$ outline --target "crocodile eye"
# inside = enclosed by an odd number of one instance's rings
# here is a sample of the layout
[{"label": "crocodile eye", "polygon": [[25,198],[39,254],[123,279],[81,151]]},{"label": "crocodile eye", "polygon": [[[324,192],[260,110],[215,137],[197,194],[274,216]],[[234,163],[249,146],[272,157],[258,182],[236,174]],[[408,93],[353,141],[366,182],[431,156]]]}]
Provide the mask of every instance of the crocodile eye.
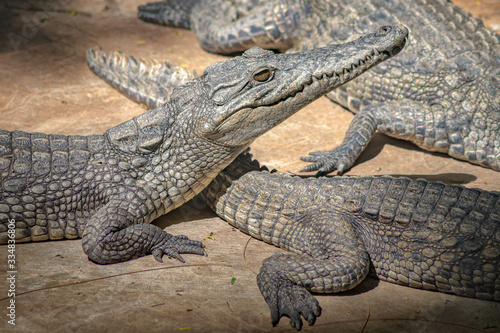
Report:
[{"label": "crocodile eye", "polygon": [[260,82],[265,82],[271,79],[273,74],[273,71],[270,69],[263,69],[254,74],[254,80]]}]

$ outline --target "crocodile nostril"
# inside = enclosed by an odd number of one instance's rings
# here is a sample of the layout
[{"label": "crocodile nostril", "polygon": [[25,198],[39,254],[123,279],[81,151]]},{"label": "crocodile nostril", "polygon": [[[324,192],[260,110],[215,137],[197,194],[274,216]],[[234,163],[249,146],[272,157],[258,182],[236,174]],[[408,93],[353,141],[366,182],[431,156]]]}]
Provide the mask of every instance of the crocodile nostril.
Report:
[{"label": "crocodile nostril", "polygon": [[391,31],[391,27],[389,26],[385,26],[381,27],[376,33],[376,36],[379,37],[384,36],[390,32]]}]

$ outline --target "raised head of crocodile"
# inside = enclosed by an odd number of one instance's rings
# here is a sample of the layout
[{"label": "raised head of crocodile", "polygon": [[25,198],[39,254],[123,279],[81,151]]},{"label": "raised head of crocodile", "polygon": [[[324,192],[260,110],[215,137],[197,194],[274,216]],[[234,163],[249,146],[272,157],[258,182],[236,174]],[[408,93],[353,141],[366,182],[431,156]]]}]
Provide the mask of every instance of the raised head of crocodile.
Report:
[{"label": "raised head of crocodile", "polygon": [[[203,75],[175,89],[166,104],[107,130],[103,135],[82,136],[0,131],[0,176],[1,181],[0,204],[0,241],[5,244],[14,239],[18,242],[82,237],[83,249],[92,261],[103,264],[124,261],[150,253],[160,262],[164,253],[182,261],[181,253],[205,254],[202,243],[190,240],[183,236],[173,236],[150,223],[157,217],[179,206],[201,191],[224,168],[258,136],[275,126],[309,103],[401,50],[408,33],[407,28],[387,26],[349,43],[292,54],[282,55],[254,47],[241,56],[212,65],[205,70]],[[106,56],[91,50],[88,58],[106,62]],[[346,69],[350,72],[349,77],[343,74]]]}]

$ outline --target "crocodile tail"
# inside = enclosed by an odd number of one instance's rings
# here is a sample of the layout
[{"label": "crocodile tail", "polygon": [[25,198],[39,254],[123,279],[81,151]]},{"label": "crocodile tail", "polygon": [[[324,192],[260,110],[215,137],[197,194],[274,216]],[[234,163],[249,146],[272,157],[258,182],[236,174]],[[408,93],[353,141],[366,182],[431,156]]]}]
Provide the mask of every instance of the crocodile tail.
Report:
[{"label": "crocodile tail", "polygon": [[[193,6],[191,14],[190,28],[194,33],[202,47],[208,52],[229,55],[247,50],[254,46],[258,46],[267,49],[276,49],[284,51],[292,46],[302,19],[300,13],[308,10],[309,6],[307,1],[292,1],[292,5],[285,1],[262,1],[260,6],[245,8],[240,4],[229,1],[215,1],[207,5]],[[244,11],[248,12],[242,15]]]},{"label": "crocodile tail", "polygon": [[149,109],[153,109],[163,105],[169,98],[174,88],[191,80],[195,77],[186,69],[173,65],[168,62],[161,63],[155,60],[150,61],[138,60],[132,56],[128,56],[118,52],[107,55],[100,51],[90,48],[87,52],[87,63],[90,69],[98,76],[128,98],[138,103],[143,104]]},{"label": "crocodile tail", "polygon": [[200,0],[185,0],[181,1],[175,0],[166,0],[164,1],[148,3],[138,7],[138,18],[144,21],[169,26],[190,29],[190,20],[191,8]]}]

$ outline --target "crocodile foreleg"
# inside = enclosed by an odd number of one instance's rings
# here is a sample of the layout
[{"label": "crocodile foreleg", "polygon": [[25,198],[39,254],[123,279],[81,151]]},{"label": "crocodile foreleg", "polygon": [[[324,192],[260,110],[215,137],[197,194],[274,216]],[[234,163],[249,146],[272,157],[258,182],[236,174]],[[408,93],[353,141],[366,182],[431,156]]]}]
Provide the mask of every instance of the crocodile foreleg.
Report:
[{"label": "crocodile foreleg", "polygon": [[149,207],[155,206],[150,198],[155,196],[151,188],[146,191],[147,185],[142,188],[132,186],[128,191],[119,193],[105,205],[97,211],[87,223],[82,238],[82,246],[89,259],[97,263],[106,264],[127,261],[151,253],[157,261],[162,262],[163,254],[184,262],[180,254],[199,254],[206,255],[203,244],[198,241],[191,240],[184,236],[173,236],[157,226],[150,224],[155,216],[151,216]]},{"label": "crocodile foreleg", "polygon": [[289,222],[282,218],[279,223],[286,222],[281,226],[272,226],[273,231],[283,228],[288,234],[290,244],[283,248],[301,246],[305,253],[276,253],[264,261],[257,278],[257,284],[271,311],[271,317],[273,325],[277,325],[282,315],[290,318],[293,326],[300,330],[302,325],[301,316],[305,318],[310,325],[314,324],[316,316],[320,315],[321,309],[317,301],[309,292],[322,293],[332,293],[344,291],[351,289],[360,283],[369,272],[370,262],[368,254],[361,240],[357,237],[353,227],[341,216],[335,215],[327,209],[316,207],[299,216],[294,216]]},{"label": "crocodile foreleg", "polygon": [[[341,145],[331,150],[312,152],[310,156],[300,158],[304,161],[314,163],[305,167],[302,171],[312,171],[317,170],[321,173],[327,173],[336,170],[340,173],[350,168],[357,158],[368,145],[377,130],[387,135],[412,142],[425,150],[446,153],[456,158],[482,165],[496,168],[498,164],[498,154],[493,145],[471,139],[471,130],[466,126],[458,126],[457,118],[439,106],[433,106],[423,102],[404,100],[381,103],[376,103],[362,108],[360,112],[354,116]],[[477,137],[482,134],[477,130]]]}]

